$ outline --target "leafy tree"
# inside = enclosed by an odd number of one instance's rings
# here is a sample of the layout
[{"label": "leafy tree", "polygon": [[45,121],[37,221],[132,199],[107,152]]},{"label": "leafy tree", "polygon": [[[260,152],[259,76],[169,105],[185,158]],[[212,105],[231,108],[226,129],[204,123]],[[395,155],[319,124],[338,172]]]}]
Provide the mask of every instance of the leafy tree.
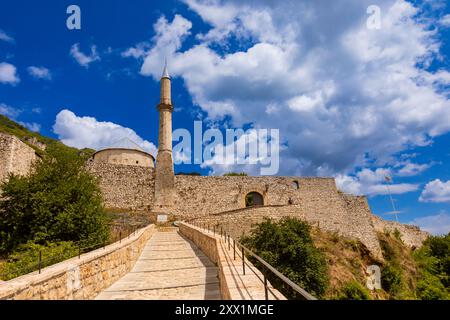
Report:
[{"label": "leafy tree", "polygon": [[100,190],[94,178],[84,170],[84,158],[79,156],[76,150],[72,150],[53,144],[48,147],[41,161],[35,163],[32,174],[28,176],[19,176],[11,175],[8,180],[1,185],[2,195],[0,202],[0,252],[8,253],[16,249],[19,245],[32,241],[38,244],[45,245],[49,242],[68,241],[82,241],[87,245],[105,241],[108,236],[108,231],[107,217],[103,210]]},{"label": "leafy tree", "polygon": [[450,290],[449,286],[450,282],[450,233],[445,236],[432,236],[427,239],[421,248],[414,253],[414,257],[420,268],[420,279],[417,284],[416,293],[418,298],[426,300],[450,299]]},{"label": "leafy tree", "polygon": [[[313,295],[320,297],[325,293],[329,283],[328,271],[325,256],[314,244],[310,234],[310,227],[307,223],[294,218],[284,218],[277,223],[269,219],[265,219],[262,223],[256,225],[252,230],[250,235],[242,238],[241,241],[249,248],[288,278]],[[284,294],[288,297],[294,299],[300,297],[295,293],[278,278],[270,272],[265,272],[264,268],[262,268],[271,283]]]}]

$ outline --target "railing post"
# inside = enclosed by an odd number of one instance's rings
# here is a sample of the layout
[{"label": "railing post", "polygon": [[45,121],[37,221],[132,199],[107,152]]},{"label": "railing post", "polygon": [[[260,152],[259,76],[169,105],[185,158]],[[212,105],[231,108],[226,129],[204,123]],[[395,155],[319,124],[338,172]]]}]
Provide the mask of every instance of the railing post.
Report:
[{"label": "railing post", "polygon": [[120,242],[121,244],[122,236],[122,232],[120,229],[119,236]]},{"label": "railing post", "polygon": [[78,246],[78,257],[80,260],[81,254],[81,245],[79,241]]},{"label": "railing post", "polygon": [[228,250],[230,250],[230,236],[228,233]]},{"label": "railing post", "polygon": [[42,252],[40,249],[39,254],[39,260],[38,262],[39,274],[41,273],[42,263]]},{"label": "railing post", "polygon": [[216,227],[214,224],[213,229],[214,236],[216,233]]},{"label": "railing post", "polygon": [[245,248],[241,247],[242,258],[243,274],[244,276],[245,274],[245,260],[244,249]]},{"label": "railing post", "polygon": [[264,280],[265,296],[265,300],[268,300],[268,291],[267,282],[267,278],[265,274],[264,276]]},{"label": "railing post", "polygon": [[236,260],[236,251],[235,244],[236,246],[236,242],[233,238],[233,259]]}]

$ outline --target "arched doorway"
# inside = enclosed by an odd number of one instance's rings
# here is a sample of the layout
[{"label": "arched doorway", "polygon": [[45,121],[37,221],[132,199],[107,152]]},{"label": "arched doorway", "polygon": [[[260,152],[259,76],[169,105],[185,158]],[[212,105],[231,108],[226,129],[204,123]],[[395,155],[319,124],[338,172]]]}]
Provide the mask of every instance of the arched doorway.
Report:
[{"label": "arched doorway", "polygon": [[264,205],[264,201],[263,197],[260,193],[256,192],[251,192],[247,194],[245,198],[245,203],[246,207],[259,206],[260,206]]}]

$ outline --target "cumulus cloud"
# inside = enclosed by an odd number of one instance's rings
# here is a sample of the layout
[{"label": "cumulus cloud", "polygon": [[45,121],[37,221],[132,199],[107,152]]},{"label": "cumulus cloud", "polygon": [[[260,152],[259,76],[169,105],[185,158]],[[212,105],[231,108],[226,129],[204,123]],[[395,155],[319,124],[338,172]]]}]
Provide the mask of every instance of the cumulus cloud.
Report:
[{"label": "cumulus cloud", "polygon": [[21,110],[17,109],[3,103],[0,103],[0,114],[1,114],[8,117],[12,119],[16,118],[21,112]]},{"label": "cumulus cloud", "polygon": [[419,201],[424,202],[433,202],[437,203],[446,202],[450,202],[450,180],[445,182],[441,181],[440,179],[436,179],[426,184],[419,198]]},{"label": "cumulus cloud", "polygon": [[439,21],[441,25],[446,27],[450,27],[450,14],[446,14],[448,15],[444,15]]},{"label": "cumulus cloud", "polygon": [[28,73],[33,77],[37,79],[51,80],[52,77],[51,74],[50,70],[46,68],[41,66],[42,67],[33,66],[29,66],[27,69]]},{"label": "cumulus cloud", "polygon": [[0,31],[0,41],[4,41],[12,43],[15,41],[14,38],[13,38],[4,31],[1,28]]},{"label": "cumulus cloud", "polygon": [[387,184],[386,178],[390,178],[393,172],[389,169],[379,168],[375,170],[365,168],[358,172],[353,176],[340,174],[336,176],[336,184],[339,189],[347,193],[358,195],[366,195],[370,196],[392,194],[401,194],[411,192],[418,190],[419,186],[418,184],[401,183],[396,184],[392,183]]},{"label": "cumulus cloud", "polygon": [[80,51],[79,44],[80,43],[73,44],[70,50],[70,54],[77,62],[77,63],[86,68],[88,68],[90,63],[100,60],[100,57],[98,53],[95,45],[92,45],[90,54],[86,54]]},{"label": "cumulus cloud", "polygon": [[[323,175],[345,174],[353,171],[355,167],[366,167],[369,163],[380,168],[392,162],[396,154],[412,147],[429,145],[434,137],[450,132],[450,102],[446,95],[448,84],[448,72],[444,70],[432,72],[425,68],[440,55],[440,43],[435,31],[430,31],[427,19],[420,19],[420,8],[409,2],[401,0],[381,0],[376,3],[381,7],[382,26],[381,30],[371,30],[366,27],[367,8],[374,1],[364,0],[350,0],[344,6],[328,1],[212,1],[186,0],[187,5],[212,27],[205,34],[194,34],[197,40],[193,45],[183,48],[183,40],[192,34],[192,22],[177,14],[172,21],[162,16],[155,25],[155,35],[146,51],[140,73],[159,79],[164,57],[168,57],[171,75],[182,78],[195,104],[208,114],[208,120],[219,121],[230,118],[230,125],[239,127],[247,123],[255,123],[264,128],[280,128],[280,139],[290,146],[281,153],[281,174]],[[411,190],[416,186],[406,185],[401,190]],[[143,51],[134,54],[141,59]],[[404,174],[411,174],[406,167]]]},{"label": "cumulus cloud", "polygon": [[1,62],[3,63],[0,63],[0,83],[5,83],[14,85],[20,82],[20,79],[17,73],[17,70],[15,66],[11,64],[5,62]]},{"label": "cumulus cloud", "polygon": [[59,139],[66,145],[78,148],[90,148],[98,150],[109,147],[113,147],[115,143],[125,138],[127,138],[152,155],[156,155],[157,149],[153,143],[143,139],[139,136],[132,129],[110,122],[99,121],[93,117],[79,117],[69,110],[65,109],[58,113],[53,128],[54,133],[58,135]]},{"label": "cumulus cloud", "polygon": [[427,231],[434,235],[444,235],[450,233],[450,215],[444,211],[436,215],[427,216],[423,217],[416,218],[412,221],[407,224],[415,225],[419,226],[423,230]]},{"label": "cumulus cloud", "polygon": [[39,132],[41,128],[41,125],[37,123],[33,122],[25,122],[19,121],[19,125],[20,124],[25,127],[34,132]]},{"label": "cumulus cloud", "polygon": [[411,176],[415,176],[425,171],[430,168],[433,164],[421,164],[415,163],[408,161],[404,161],[406,162],[400,162],[395,165],[396,168],[399,168],[396,174],[396,175],[406,177]]}]

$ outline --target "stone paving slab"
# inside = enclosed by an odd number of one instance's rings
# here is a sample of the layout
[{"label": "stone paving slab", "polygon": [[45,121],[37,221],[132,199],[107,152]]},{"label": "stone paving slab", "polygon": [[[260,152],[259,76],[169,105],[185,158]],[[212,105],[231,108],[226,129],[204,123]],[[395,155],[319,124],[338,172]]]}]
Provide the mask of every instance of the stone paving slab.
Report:
[{"label": "stone paving slab", "polygon": [[217,267],[191,242],[180,235],[175,229],[155,233],[147,243],[133,269],[127,274],[97,296],[95,300],[107,300],[164,299],[171,300],[186,299],[221,299]]}]

